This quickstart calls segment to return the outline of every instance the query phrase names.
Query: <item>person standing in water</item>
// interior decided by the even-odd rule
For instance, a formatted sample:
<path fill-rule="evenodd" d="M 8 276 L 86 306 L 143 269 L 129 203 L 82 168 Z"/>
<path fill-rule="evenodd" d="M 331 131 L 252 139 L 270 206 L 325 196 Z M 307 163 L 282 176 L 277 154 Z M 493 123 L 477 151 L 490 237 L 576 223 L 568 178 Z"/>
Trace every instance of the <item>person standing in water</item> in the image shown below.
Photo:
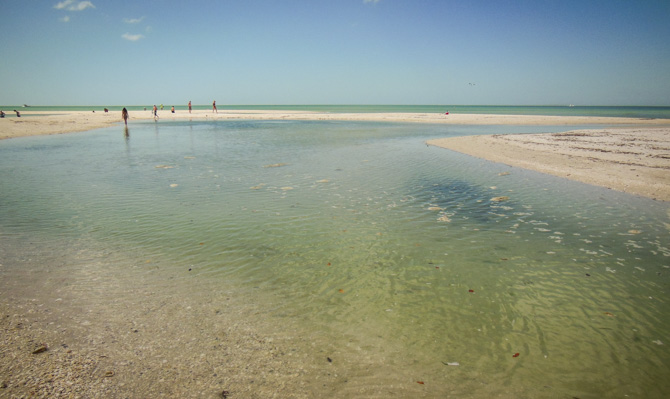
<path fill-rule="evenodd" d="M 124 107 L 122 110 L 122 117 L 124 121 L 126 126 L 127 126 L 127 122 L 129 115 L 127 109 Z"/>
<path fill-rule="evenodd" d="M 213 112 L 218 113 L 218 111 L 216 106 L 216 102 L 214 99 L 213 104 Z"/>
<path fill-rule="evenodd" d="M 192 110 L 192 108 L 191 101 L 188 102 L 188 108 L 190 114 Z"/>

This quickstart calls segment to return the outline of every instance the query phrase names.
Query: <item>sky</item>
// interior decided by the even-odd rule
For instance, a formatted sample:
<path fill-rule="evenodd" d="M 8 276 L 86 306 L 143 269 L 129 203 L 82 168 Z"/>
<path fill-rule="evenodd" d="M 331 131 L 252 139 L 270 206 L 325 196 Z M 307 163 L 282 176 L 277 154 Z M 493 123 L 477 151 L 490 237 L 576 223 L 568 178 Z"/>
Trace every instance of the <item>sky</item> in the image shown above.
<path fill-rule="evenodd" d="M 190 100 L 194 104 L 245 105 L 284 104 L 594 105 L 643 105 L 670 106 L 670 0 L 199 0 L 179 1 L 167 0 L 0 0 L 0 77 L 0 104 L 61 105 L 184 105 Z"/>

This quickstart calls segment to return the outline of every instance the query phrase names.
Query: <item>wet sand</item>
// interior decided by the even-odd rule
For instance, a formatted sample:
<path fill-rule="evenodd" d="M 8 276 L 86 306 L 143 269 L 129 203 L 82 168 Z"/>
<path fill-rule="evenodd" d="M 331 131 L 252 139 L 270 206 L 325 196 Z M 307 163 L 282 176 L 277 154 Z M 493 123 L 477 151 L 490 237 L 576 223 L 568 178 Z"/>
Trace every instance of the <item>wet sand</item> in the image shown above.
<path fill-rule="evenodd" d="M 311 378 L 320 378 L 320 385 L 333 384 L 336 380 L 328 375 L 333 369 L 323 356 L 316 357 L 293 349 L 288 342 L 295 339 L 287 325 L 270 325 L 268 310 L 246 301 L 250 294 L 194 271 L 168 269 L 163 261 L 155 258 L 134 259 L 123 254 L 113 255 L 109 249 L 91 250 L 88 245 L 57 238 L 44 242 L 39 239 L 4 236 L 0 254 L 0 397 L 79 398 L 222 398 L 225 390 L 233 398 L 314 397 L 302 381 L 306 369 L 314 370 Z M 33 243 L 27 251 L 25 239 Z M 287 395 L 280 393 L 285 386 Z"/>
<path fill-rule="evenodd" d="M 670 201 L 670 127 L 648 127 L 640 128 L 618 127 L 605 129 L 584 130 L 547 134 L 522 134 L 460 137 L 432 140 L 427 143 L 492 161 L 536 171 L 663 201 Z"/>

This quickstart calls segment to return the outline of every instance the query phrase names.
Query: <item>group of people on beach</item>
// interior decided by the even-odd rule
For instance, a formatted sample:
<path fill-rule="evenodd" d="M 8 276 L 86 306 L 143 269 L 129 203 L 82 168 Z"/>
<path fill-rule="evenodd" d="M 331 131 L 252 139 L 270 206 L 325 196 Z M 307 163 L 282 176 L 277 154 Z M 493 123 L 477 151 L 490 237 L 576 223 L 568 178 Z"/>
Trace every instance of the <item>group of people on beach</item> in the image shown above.
<path fill-rule="evenodd" d="M 129 119 L 129 114 L 125 106 L 122 110 L 122 118 L 127 126 L 128 117 Z M 158 113 L 157 115 L 158 107 L 154 105 L 152 110 L 152 114 L 155 120 L 159 119 L 158 118 Z M 212 111 L 218 114 L 218 110 L 216 106 L 216 100 L 214 100 L 212 104 Z M 189 113 L 192 113 L 192 103 L 190 100 L 188 103 L 188 109 Z M 175 109 L 173 105 L 171 108 L 171 113 L 175 113 Z M 159 109 L 163 110 L 163 104 L 161 104 Z M 4 117 L 4 112 L 3 112 L 0 117 Z M 17 112 L 17 116 L 20 116 L 18 112 L 14 111 Z M 104 111 L 107 112 L 107 110 Z"/>
<path fill-rule="evenodd" d="M 0 118 L 5 118 L 5 114 L 6 115 L 3 110 L 0 110 Z M 16 110 L 13 110 L 13 112 L 15 112 L 17 117 L 21 117 L 20 112 Z"/>

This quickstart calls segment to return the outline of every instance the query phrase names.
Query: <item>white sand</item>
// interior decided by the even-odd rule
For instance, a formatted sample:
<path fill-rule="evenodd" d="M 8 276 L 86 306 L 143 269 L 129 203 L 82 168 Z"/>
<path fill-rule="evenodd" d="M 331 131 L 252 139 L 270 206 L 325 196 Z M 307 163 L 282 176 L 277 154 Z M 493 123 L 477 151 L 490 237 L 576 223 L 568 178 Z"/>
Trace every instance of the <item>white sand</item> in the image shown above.
<path fill-rule="evenodd" d="M 670 201 L 670 127 L 620 128 L 585 130 L 548 134 L 525 134 L 482 136 L 471 136 L 432 140 L 427 143 L 492 161 L 537 171 L 582 182 L 664 201 Z"/>

